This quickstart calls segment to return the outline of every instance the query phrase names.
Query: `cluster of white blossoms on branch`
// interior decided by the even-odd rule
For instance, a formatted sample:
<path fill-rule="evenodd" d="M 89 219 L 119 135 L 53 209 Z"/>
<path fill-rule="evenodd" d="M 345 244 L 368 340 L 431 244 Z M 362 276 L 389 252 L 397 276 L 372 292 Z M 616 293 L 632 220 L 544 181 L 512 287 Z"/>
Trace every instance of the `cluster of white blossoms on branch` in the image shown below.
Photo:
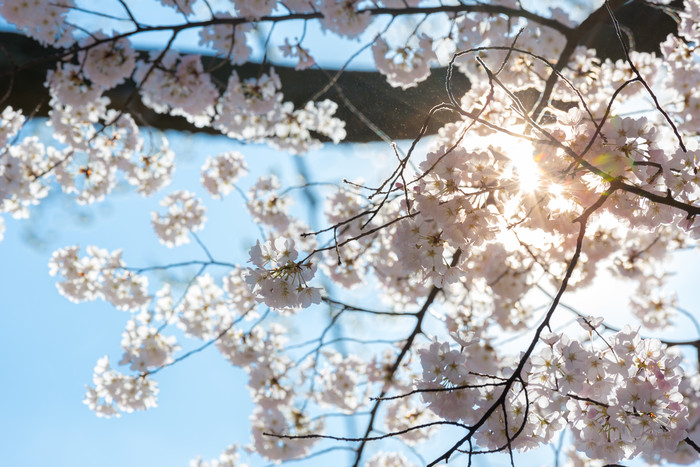
<path fill-rule="evenodd" d="M 639 456 L 649 462 L 695 463 L 700 453 L 700 382 L 697 364 L 684 349 L 700 346 L 698 339 L 674 340 L 670 331 L 694 313 L 678 308 L 683 298 L 669 287 L 674 252 L 694 247 L 700 236 L 700 48 L 700 0 L 633 2 L 628 6 L 672 12 L 678 28 L 653 52 L 637 51 L 630 40 L 611 58 L 583 42 L 628 1 L 610 0 L 573 19 L 565 1 L 532 9 L 525 1 L 339 0 L 245 1 L 159 0 L 178 21 L 143 18 L 130 0 L 114 2 L 120 14 L 105 13 L 84 1 L 3 0 L 0 14 L 25 34 L 55 48 L 45 80 L 51 138 L 32 135 L 24 112 L 8 106 L 0 112 L 0 213 L 24 218 L 57 187 L 81 204 L 97 203 L 124 185 L 147 197 L 159 193 L 171 182 L 178 156 L 166 139 L 140 127 L 157 113 L 244 143 L 263 143 L 296 156 L 347 136 L 345 122 L 338 118 L 340 104 L 382 138 L 390 123 L 416 118 L 426 125 L 413 143 L 384 148 L 395 165 L 374 178 L 370 164 L 340 163 L 330 157 L 312 171 L 297 159 L 303 181 L 293 187 L 283 173 L 254 174 L 253 155 L 230 150 L 205 158 L 195 177 L 212 198 L 228 204 L 237 190 L 260 237 L 238 263 L 204 244 L 198 235 L 212 211 L 193 189 L 178 187 L 165 196 L 150 218 L 156 238 L 169 249 L 196 240 L 198 257 L 142 268 L 127 267 L 121 250 L 71 246 L 55 251 L 48 264 L 59 293 L 75 303 L 102 299 L 129 313 L 122 335 L 120 369 L 112 368 L 108 355 L 99 359 L 83 402 L 101 418 L 156 406 L 157 374 L 208 347 L 243 372 L 253 405 L 249 446 L 226 448 L 217 460 L 193 459 L 191 467 L 243 466 L 242 453 L 276 462 L 327 454 L 352 439 L 356 466 L 409 466 L 429 462 L 413 453 L 434 452 L 431 440 L 455 440 L 432 463 L 464 461 L 453 456 L 530 450 L 570 438 L 569 461 L 616 463 Z M 328 75 L 324 88 L 292 93 L 278 52 L 301 73 L 318 73 L 318 33 L 359 42 L 348 63 L 364 50 L 391 87 L 419 89 L 437 66 L 448 67 L 443 98 L 428 115 L 406 115 L 388 122 L 374 121 L 345 96 L 336 72 Z M 623 283 L 631 314 L 643 327 L 618 328 L 568 303 L 568 291 L 592 288 L 611 277 Z M 172 36 L 161 48 L 139 53 L 137 39 L 167 30 Z M 181 51 L 179 38 L 193 32 L 202 54 Z M 300 218 L 300 200 L 324 212 L 323 227 L 313 215 Z M 446 122 L 425 146 L 417 143 L 441 116 Z M 460 72 L 470 82 L 469 90 L 458 90 L 451 79 Z M 83 24 L 81 15 L 96 15 L 112 27 Z M 337 164 L 348 170 L 340 184 L 326 168 Z M 334 417 L 348 417 L 358 427 L 350 434 Z M 391 102 L 379 99 L 371 104 L 391 115 Z M 382 442 L 393 437 L 409 449 Z"/>
<path fill-rule="evenodd" d="M 416 464 L 410 463 L 404 454 L 395 452 L 380 452 L 371 457 L 366 464 L 367 467 L 412 467 Z"/>
<path fill-rule="evenodd" d="M 175 344 L 176 340 L 174 336 L 165 337 L 154 327 L 141 324 L 136 320 L 131 319 L 127 324 L 122 340 L 122 347 L 124 350 L 123 359 L 118 363 L 121 365 L 130 364 L 131 371 L 145 372 L 149 369 L 160 367 L 173 362 L 173 353 L 180 348 Z"/>
<path fill-rule="evenodd" d="M 165 214 L 159 214 L 156 212 L 152 212 L 152 223 L 156 234 L 161 242 L 169 247 L 177 246 L 186 243 L 190 242 L 189 233 L 203 229 L 206 219 L 206 209 L 195 196 L 194 193 L 184 190 L 180 190 L 170 194 L 163 199 L 160 204 L 168 210 Z"/>
<path fill-rule="evenodd" d="M 207 158 L 202 168 L 201 183 L 214 198 L 219 198 L 229 194 L 234 188 L 234 184 L 240 177 L 245 176 L 248 170 L 245 161 L 244 156 L 238 152 L 233 151 Z"/>
<path fill-rule="evenodd" d="M 313 67 L 316 63 L 312 56 L 310 55 L 309 50 L 302 47 L 299 43 L 295 44 L 290 44 L 288 39 L 285 39 L 285 44 L 279 47 L 285 57 L 298 58 L 298 62 L 295 68 L 297 70 L 304 70 Z"/>
<path fill-rule="evenodd" d="M 316 264 L 312 262 L 297 262 L 298 252 L 295 248 L 293 240 L 281 238 L 265 242 L 262 246 L 259 242 L 250 250 L 250 261 L 256 268 L 248 268 L 247 282 L 257 300 L 279 311 L 292 312 L 319 303 L 321 299 L 320 288 L 308 285 L 316 271 Z"/>
<path fill-rule="evenodd" d="M 217 459 L 213 459 L 210 461 L 205 461 L 201 459 L 201 456 L 190 461 L 190 467 L 248 467 L 248 464 L 241 462 L 237 446 L 230 446 L 223 451 Z"/>
<path fill-rule="evenodd" d="M 74 27 L 67 23 L 67 15 L 72 8 L 76 7 L 76 1 L 70 0 L 57 4 L 49 0 L 5 0 L 0 6 L 0 13 L 9 23 L 14 24 L 29 36 L 34 38 L 44 44 L 59 46 L 68 46 L 74 39 Z"/>
<path fill-rule="evenodd" d="M 326 137 L 337 143 L 345 138 L 344 122 L 333 117 L 338 105 L 327 99 L 317 103 L 310 101 L 303 108 L 295 109 L 292 103 L 283 101 L 284 96 L 281 90 L 281 83 L 273 67 L 269 72 L 258 77 L 241 80 L 235 70 L 230 77 L 225 91 L 216 102 L 216 115 L 211 126 L 232 138 L 255 142 L 265 142 L 298 154 L 321 145 L 312 135 L 313 132 Z"/>
<path fill-rule="evenodd" d="M 144 104 L 157 112 L 182 116 L 197 126 L 204 126 L 210 123 L 214 110 L 213 104 L 218 95 L 217 89 L 213 83 L 209 74 L 204 71 L 200 56 L 194 55 L 182 56 L 174 51 L 168 51 L 160 60 L 160 65 L 164 68 L 155 68 L 152 62 L 139 61 L 133 80 L 139 85 Z M 156 58 L 158 51 L 152 51 L 152 59 Z"/>
<path fill-rule="evenodd" d="M 85 51 L 79 60 L 83 64 L 82 73 L 94 85 L 103 89 L 110 89 L 125 81 L 135 69 L 137 54 L 128 39 L 122 38 L 115 41 L 109 40 L 108 36 L 100 32 L 84 40 L 81 44 Z"/>
<path fill-rule="evenodd" d="M 211 276 L 206 274 L 196 278 L 196 282 L 189 287 L 179 306 L 175 310 L 179 318 L 178 325 L 188 335 L 204 339 L 212 338 L 215 334 L 215 330 L 219 328 L 223 321 L 230 320 L 231 311 L 223 290 L 216 284 Z"/>
<path fill-rule="evenodd" d="M 488 449 L 500 449 L 510 443 L 514 449 L 528 450 L 550 442 L 558 432 L 567 427 L 573 432 L 575 446 L 592 458 L 612 463 L 640 455 L 651 458 L 675 451 L 690 427 L 688 408 L 683 405 L 684 396 L 681 391 L 682 372 L 679 355 L 669 355 L 657 339 L 642 339 L 637 331 L 629 327 L 611 336 L 594 340 L 587 345 L 558 334 L 549 334 L 543 340 L 546 345 L 533 357 L 521 374 L 522 378 L 506 396 L 505 409 L 496 411 L 486 420 L 485 429 L 477 433 L 478 443 Z M 507 366 L 492 365 L 489 369 L 471 362 L 484 360 L 478 355 L 484 350 L 473 342 L 460 350 L 452 349 L 447 342 L 436 342 L 419 351 L 424 375 L 415 382 L 430 410 L 442 418 L 472 425 L 482 418 L 504 386 L 512 369 Z M 587 320 L 585 327 L 592 330 L 596 327 Z M 508 413 L 508 422 L 503 419 L 503 410 Z"/>
<path fill-rule="evenodd" d="M 88 386 L 85 397 L 83 402 L 100 417 L 120 416 L 121 411 L 128 413 L 138 410 L 145 410 L 157 405 L 158 384 L 144 376 L 127 376 L 111 368 L 108 357 L 103 357 L 98 361 L 94 371 L 93 382 L 94 386 Z"/>
<path fill-rule="evenodd" d="M 59 292 L 73 302 L 91 301 L 100 298 L 107 300 L 119 309 L 134 311 L 140 310 L 147 306 L 152 298 L 148 293 L 148 277 L 128 270 L 122 258 L 122 250 L 112 252 L 92 246 L 86 248 L 87 256 L 79 257 L 80 246 L 73 246 L 60 249 L 53 253 L 49 266 L 49 272 L 51 276 L 60 275 L 63 280 L 56 284 Z"/>
<path fill-rule="evenodd" d="M 415 86 L 429 76 L 431 63 L 436 60 L 432 47 L 432 39 L 427 36 L 421 36 L 413 41 L 417 44 L 403 46 L 392 51 L 384 39 L 379 36 L 372 46 L 375 63 L 379 71 L 386 76 L 389 84 L 404 89 Z"/>

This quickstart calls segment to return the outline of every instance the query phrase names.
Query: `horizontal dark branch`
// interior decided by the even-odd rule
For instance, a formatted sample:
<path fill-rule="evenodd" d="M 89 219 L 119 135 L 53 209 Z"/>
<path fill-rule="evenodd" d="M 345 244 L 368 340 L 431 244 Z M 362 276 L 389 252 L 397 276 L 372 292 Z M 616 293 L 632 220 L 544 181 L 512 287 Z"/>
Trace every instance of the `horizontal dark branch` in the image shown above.
<path fill-rule="evenodd" d="M 390 86 L 379 72 L 344 71 L 337 81 L 344 95 L 355 107 L 393 139 L 408 139 L 418 133 L 423 122 L 422 116 L 426 115 L 434 104 L 446 99 L 444 82 L 446 69 L 434 69 L 430 77 L 416 87 L 405 91 Z M 47 71 L 55 66 L 53 62 L 46 61 L 37 66 L 20 70 L 15 74 L 10 94 L 4 105 L 22 109 L 27 115 L 38 108 L 37 116 L 46 116 L 48 112 L 48 93 L 44 86 Z M 275 66 L 275 70 L 280 78 L 285 99 L 301 106 L 328 83 L 333 70 L 311 69 L 298 71 L 291 67 Z M 14 33 L 0 33 L 0 73 L 13 69 L 8 55 L 17 66 L 40 57 L 53 55 L 55 50 L 43 47 L 32 39 Z M 198 128 L 188 123 L 184 118 L 158 114 L 144 106 L 140 99 L 136 97 L 129 105 L 129 111 L 137 116 L 138 123 L 165 130 L 218 133 L 214 130 Z M 328 98 L 339 104 L 337 116 L 346 122 L 347 142 L 359 142 L 378 140 L 377 136 L 356 116 L 343 105 L 336 89 L 331 87 L 320 99 Z M 241 77 L 257 76 L 261 70 L 261 64 L 249 63 L 234 67 L 227 63 L 211 72 L 215 80 L 224 86 L 234 68 Z M 112 107 L 121 109 L 135 88 L 134 83 L 130 81 L 108 92 Z M 443 112 L 428 131 L 433 132 L 456 116 Z M 0 80 L 0 95 L 4 94 L 11 84 L 10 75 L 5 73 Z M 468 80 L 462 76 L 452 84 L 459 90 L 469 90 Z M 212 57 L 203 57 L 205 70 L 213 64 L 220 59 Z"/>
<path fill-rule="evenodd" d="M 428 79 L 413 88 L 405 90 L 391 87 L 379 72 L 343 71 L 337 82 L 338 88 L 331 86 L 320 98 L 327 98 L 339 103 L 338 117 L 346 121 L 347 142 L 377 141 L 379 137 L 349 109 L 344 105 L 338 91 L 361 113 L 392 139 L 411 139 L 419 132 L 425 115 L 438 103 L 448 101 L 445 89 L 446 68 L 435 68 Z M 2 104 L 22 109 L 26 114 L 48 115 L 48 94 L 44 86 L 47 71 L 55 66 L 55 60 L 66 52 L 42 46 L 37 42 L 20 34 L 6 32 L 0 34 L 0 97 L 9 91 L 8 99 Z M 636 1 L 619 9 L 616 13 L 620 21 L 634 36 L 634 49 L 654 52 L 667 34 L 677 31 L 675 23 L 664 13 Z M 326 86 L 335 70 L 314 69 L 298 71 L 290 67 L 274 66 L 280 77 L 285 98 L 299 107 Z M 196 128 L 183 118 L 158 114 L 147 108 L 137 98 L 130 101 L 128 110 L 137 116 L 139 123 L 164 130 L 217 133 L 213 130 Z M 613 26 L 603 21 L 586 37 L 580 38 L 580 42 L 597 49 L 600 58 L 619 58 L 619 47 L 610 47 L 616 43 Z M 205 68 L 212 67 L 214 79 L 223 86 L 234 69 L 243 77 L 257 76 L 261 70 L 261 64 L 250 63 L 234 67 L 214 57 L 203 57 Z M 134 83 L 130 81 L 106 93 L 114 107 L 121 109 L 135 89 Z M 440 126 L 457 118 L 456 114 L 443 112 L 435 116 L 426 134 L 434 134 Z M 453 74 L 452 87 L 456 96 L 469 89 L 468 80 L 461 74 Z M 403 14 L 429 14 L 438 12 L 423 8 L 404 11 Z M 489 13 L 499 13 L 498 8 L 482 5 L 477 8 Z M 397 14 L 391 9 L 378 9 L 373 14 Z M 544 18 L 536 17 L 531 19 L 551 26 Z M 517 16 L 527 16 L 526 12 L 517 12 Z M 458 13 L 462 6 L 449 13 Z M 536 101 L 537 96 L 532 96 L 528 100 Z"/>

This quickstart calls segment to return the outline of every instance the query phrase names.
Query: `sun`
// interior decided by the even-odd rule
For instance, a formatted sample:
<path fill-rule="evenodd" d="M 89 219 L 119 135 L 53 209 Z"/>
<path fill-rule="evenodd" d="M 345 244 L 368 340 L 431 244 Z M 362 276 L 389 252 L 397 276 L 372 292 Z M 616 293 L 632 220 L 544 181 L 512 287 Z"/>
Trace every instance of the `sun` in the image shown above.
<path fill-rule="evenodd" d="M 514 169 L 514 174 L 518 182 L 520 191 L 522 192 L 531 193 L 538 189 L 541 181 L 540 179 L 541 173 L 540 168 L 531 153 L 521 150 L 516 153 L 510 154 L 509 157 Z"/>
<path fill-rule="evenodd" d="M 541 186 L 541 170 L 534 156 L 535 151 L 532 145 L 527 141 L 506 137 L 499 136 L 498 140 L 495 144 L 503 154 L 510 160 L 508 177 L 517 181 L 519 191 L 523 193 L 533 193 Z"/>

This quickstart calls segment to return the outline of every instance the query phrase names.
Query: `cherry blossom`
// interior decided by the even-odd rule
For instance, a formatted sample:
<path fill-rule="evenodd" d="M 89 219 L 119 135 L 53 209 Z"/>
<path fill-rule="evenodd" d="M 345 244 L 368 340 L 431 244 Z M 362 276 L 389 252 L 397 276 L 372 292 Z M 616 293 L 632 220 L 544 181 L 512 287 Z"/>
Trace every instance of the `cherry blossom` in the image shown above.
<path fill-rule="evenodd" d="M 159 240 L 168 247 L 173 247 L 190 242 L 189 233 L 195 231 L 202 229 L 206 220 L 206 210 L 199 200 L 195 198 L 194 194 L 188 191 L 176 191 L 165 197 L 160 204 L 167 209 L 167 213 L 161 215 L 155 212 L 151 212 L 152 223 L 156 234 Z"/>
<path fill-rule="evenodd" d="M 290 44 L 288 39 L 285 39 L 285 44 L 279 47 L 285 57 L 298 58 L 298 62 L 295 68 L 297 70 L 302 70 L 313 67 L 316 63 L 310 54 L 308 49 L 303 48 L 299 43 L 295 44 Z"/>
<path fill-rule="evenodd" d="M 74 0 L 68 0 L 59 5 L 48 0 L 5 0 L 0 6 L 0 14 L 9 22 L 16 25 L 30 36 L 45 44 L 67 45 L 73 41 L 73 28 L 66 22 L 66 15 L 76 4 Z"/>
<path fill-rule="evenodd" d="M 105 89 L 109 89 L 123 82 L 134 71 L 136 64 L 136 53 L 128 40 L 124 38 L 112 42 L 104 40 L 108 37 L 104 34 L 96 34 L 82 44 L 87 50 L 81 60 L 83 67 L 82 71 L 92 83 Z M 99 41 L 105 41 L 97 46 L 92 46 L 92 44 Z"/>
<path fill-rule="evenodd" d="M 405 89 L 415 86 L 430 75 L 430 65 L 436 58 L 432 50 L 432 41 L 428 36 L 422 35 L 416 40 L 418 45 L 407 45 L 396 50 L 391 50 L 386 42 L 380 36 L 376 39 L 372 47 L 375 63 L 379 71 L 386 76 L 389 84 Z"/>
<path fill-rule="evenodd" d="M 100 417 L 108 418 L 114 416 L 119 417 L 122 412 L 130 413 L 137 410 L 144 410 L 157 406 L 158 383 L 141 376 L 136 377 L 124 375 L 111 368 L 108 357 L 102 357 L 96 364 L 93 377 L 93 386 L 88 386 L 85 398 L 83 402 Z"/>
<path fill-rule="evenodd" d="M 367 467 L 413 467 L 415 464 L 409 462 L 402 453 L 388 452 L 380 452 L 370 458 L 367 463 Z"/>
<path fill-rule="evenodd" d="M 298 252 L 294 247 L 294 241 L 282 238 L 278 238 L 273 241 L 268 241 L 261 245 L 259 241 L 250 251 L 250 261 L 256 268 L 248 268 L 246 281 L 256 299 L 279 311 L 293 312 L 307 307 L 313 303 L 319 303 L 321 298 L 320 288 L 313 287 L 308 284 L 313 277 L 316 269 L 315 263 L 297 263 Z"/>
<path fill-rule="evenodd" d="M 190 461 L 190 467 L 248 467 L 248 464 L 240 462 L 239 457 L 240 459 L 237 446 L 233 445 L 226 448 L 217 459 L 213 459 L 209 461 L 204 461 L 199 457 Z"/>
<path fill-rule="evenodd" d="M 101 418 L 155 407 L 159 374 L 209 348 L 238 370 L 254 406 L 249 418 L 250 445 L 220 446 L 218 459 L 193 458 L 192 467 L 221 467 L 260 462 L 284 462 L 331 454 L 339 447 L 352 451 L 354 465 L 393 466 L 471 462 L 475 454 L 501 453 L 511 457 L 564 440 L 552 463 L 572 465 L 614 464 L 638 457 L 649 463 L 693 463 L 700 453 L 699 376 L 694 351 L 699 346 L 696 311 L 681 308 L 688 298 L 674 288 L 674 259 L 700 239 L 698 0 L 635 2 L 629 7 L 671 16 L 678 28 L 649 47 L 638 44 L 619 0 L 573 7 L 557 1 L 535 6 L 519 1 L 317 0 L 207 2 L 191 0 L 161 0 L 152 8 L 169 14 L 142 18 L 129 0 L 114 2 L 119 13 L 104 13 L 82 1 L 6 0 L 0 6 L 2 18 L 51 51 L 32 60 L 8 56 L 13 78 L 40 65 L 46 100 L 33 111 L 14 105 L 15 83 L 0 114 L 0 213 L 26 219 L 59 188 L 81 206 L 118 198 L 117 191 L 160 196 L 160 209 L 150 214 L 157 240 L 169 248 L 193 242 L 193 247 L 166 251 L 168 260 L 132 267 L 130 252 L 76 244 L 55 250 L 47 262 L 59 293 L 76 304 L 100 299 L 125 312 L 120 355 L 99 358 L 83 402 Z M 364 53 L 387 86 L 422 94 L 431 73 L 444 78 L 431 110 L 396 116 L 390 100 L 367 90 L 371 106 L 386 113 L 375 122 L 352 100 L 341 75 Z M 242 143 L 212 153 L 196 147 L 197 173 L 182 176 L 202 185 L 162 191 L 172 182 L 181 150 L 151 126 L 172 124 Z M 380 141 L 378 162 L 305 153 L 356 136 L 359 121 Z M 216 224 L 212 202 L 228 207 L 242 198 L 244 206 L 232 232 L 220 232 L 228 248 L 210 248 L 197 233 Z M 256 149 L 260 143 L 294 156 L 298 177 L 285 173 L 280 154 L 272 154 L 271 173 L 260 173 Z M 614 280 L 624 308 L 593 309 L 582 294 L 598 295 L 601 283 Z M 355 45 L 336 52 L 343 70 L 326 70 L 319 42 L 325 37 Z M 394 141 L 392 124 L 414 119 L 424 124 L 411 142 Z M 610 51 L 591 44 L 601 29 L 610 29 Z M 145 53 L 133 45 L 148 37 L 165 41 Z M 307 89 L 305 77 L 323 75 L 322 89 Z M 247 243 L 243 257 L 234 252 L 242 237 Z M 7 227 L 0 216 L 0 241 Z"/>
<path fill-rule="evenodd" d="M 120 365 L 130 364 L 130 369 L 133 371 L 145 372 L 149 369 L 160 367 L 173 362 L 172 354 L 180 348 L 175 343 L 175 337 L 171 336 L 167 337 L 161 335 L 157 329 L 139 324 L 134 320 L 130 320 L 127 324 L 126 330 L 123 334 L 122 345 L 124 352 Z"/>
<path fill-rule="evenodd" d="M 243 154 L 234 151 L 221 154 L 215 157 L 208 157 L 202 169 L 201 183 L 214 198 L 220 198 L 228 194 L 233 190 L 234 184 L 239 178 L 247 173 L 247 168 Z"/>

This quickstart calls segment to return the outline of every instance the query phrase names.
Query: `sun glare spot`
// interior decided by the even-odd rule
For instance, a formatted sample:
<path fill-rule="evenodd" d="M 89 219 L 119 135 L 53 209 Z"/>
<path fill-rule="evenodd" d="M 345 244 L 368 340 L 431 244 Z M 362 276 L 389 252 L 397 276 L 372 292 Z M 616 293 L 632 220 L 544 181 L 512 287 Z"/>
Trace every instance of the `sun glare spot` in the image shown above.
<path fill-rule="evenodd" d="M 538 161 L 541 160 L 542 155 L 534 155 L 535 151 L 532 145 L 528 142 L 520 139 L 510 138 L 500 134 L 498 138 L 494 138 L 493 145 L 504 155 L 511 160 L 508 169 L 503 175 L 516 180 L 518 184 L 519 191 L 523 193 L 531 193 L 540 188 L 540 179 L 541 173 Z"/>
<path fill-rule="evenodd" d="M 540 172 L 539 167 L 532 156 L 526 152 L 520 151 L 518 153 L 510 155 L 519 184 L 520 191 L 525 192 L 533 192 L 538 188 L 540 180 Z"/>
<path fill-rule="evenodd" d="M 562 185 L 554 183 L 550 183 L 548 190 L 550 194 L 556 197 L 562 195 L 564 188 Z"/>

